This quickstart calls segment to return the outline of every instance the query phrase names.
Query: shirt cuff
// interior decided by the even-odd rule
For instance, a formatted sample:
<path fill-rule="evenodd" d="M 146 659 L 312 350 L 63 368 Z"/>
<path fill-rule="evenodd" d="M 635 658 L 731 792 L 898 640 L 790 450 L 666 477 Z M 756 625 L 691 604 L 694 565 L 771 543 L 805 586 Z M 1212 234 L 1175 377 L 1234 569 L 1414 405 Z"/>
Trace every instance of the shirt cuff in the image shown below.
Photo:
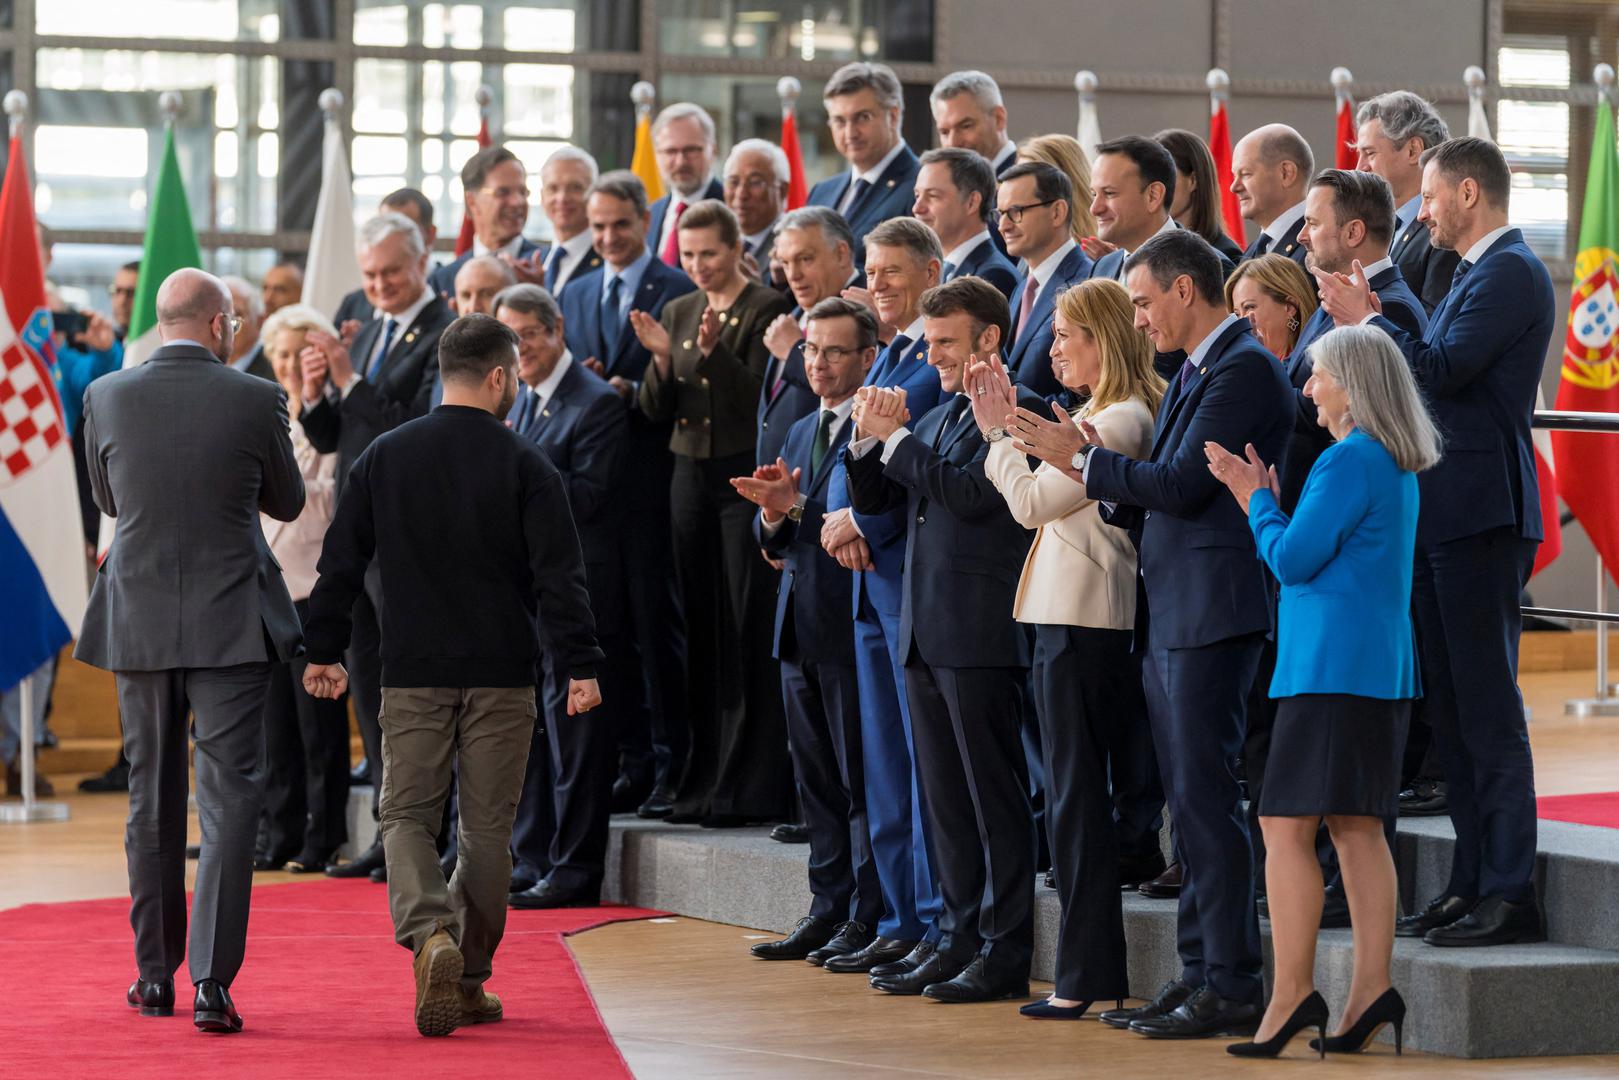
<path fill-rule="evenodd" d="M 1365 325 L 1378 317 L 1380 313 L 1374 311 L 1365 316 L 1357 325 Z"/>
<path fill-rule="evenodd" d="M 766 521 L 761 512 L 760 519 L 761 536 L 766 537 L 770 537 L 775 535 L 779 531 L 788 519 L 785 515 L 773 523 Z"/>
<path fill-rule="evenodd" d="M 877 441 L 875 436 L 863 436 L 848 443 L 847 448 L 850 457 L 856 459 L 862 458 L 876 445 Z"/>
<path fill-rule="evenodd" d="M 364 376 L 356 371 L 346 385 L 338 389 L 338 394 L 339 400 L 346 400 L 355 387 L 363 380 Z"/>
<path fill-rule="evenodd" d="M 902 426 L 885 438 L 881 459 L 885 465 L 890 461 L 895 449 L 903 440 L 911 435 L 911 430 Z"/>

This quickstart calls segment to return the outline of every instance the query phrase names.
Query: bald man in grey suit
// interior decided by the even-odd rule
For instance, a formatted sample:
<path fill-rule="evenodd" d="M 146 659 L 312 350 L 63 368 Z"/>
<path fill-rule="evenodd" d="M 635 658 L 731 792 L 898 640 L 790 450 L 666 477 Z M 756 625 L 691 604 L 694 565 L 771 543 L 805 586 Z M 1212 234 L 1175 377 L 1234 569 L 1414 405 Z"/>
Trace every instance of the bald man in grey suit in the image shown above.
<path fill-rule="evenodd" d="M 263 538 L 259 513 L 292 522 L 304 508 L 305 492 L 290 442 L 286 397 L 279 386 L 227 366 L 236 325 L 229 292 L 217 278 L 190 268 L 170 275 L 156 296 L 161 347 L 142 365 L 97 379 L 85 392 L 83 422 L 89 476 L 96 504 L 120 524 L 94 586 L 75 656 L 115 674 L 131 779 L 126 842 L 138 975 L 127 1000 L 145 1016 L 173 1014 L 173 974 L 187 955 L 195 993 L 193 1022 L 201 1031 L 240 1031 L 242 1022 L 227 991 L 243 959 L 251 886 L 253 845 L 262 801 L 262 712 L 271 661 L 290 661 L 299 648 L 302 630 L 279 569 Z M 196 799 L 202 834 L 188 947 L 185 896 L 188 713 L 195 747 Z"/>

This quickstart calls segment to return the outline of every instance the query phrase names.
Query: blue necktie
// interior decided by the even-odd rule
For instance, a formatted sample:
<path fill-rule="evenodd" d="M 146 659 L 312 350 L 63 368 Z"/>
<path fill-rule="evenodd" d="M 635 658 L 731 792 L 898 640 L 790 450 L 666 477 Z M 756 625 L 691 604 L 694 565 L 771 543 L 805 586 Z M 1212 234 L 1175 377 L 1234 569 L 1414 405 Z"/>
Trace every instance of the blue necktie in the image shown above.
<path fill-rule="evenodd" d="M 846 219 L 852 220 L 866 193 L 872 185 L 863 177 L 856 179 L 852 187 L 852 196 L 849 200 L 843 214 Z"/>
<path fill-rule="evenodd" d="M 884 385 L 902 360 L 905 352 L 912 344 L 911 339 L 903 335 L 898 335 L 892 341 L 878 364 L 873 367 L 871 375 L 867 380 L 870 385 Z"/>
<path fill-rule="evenodd" d="M 545 269 L 545 289 L 554 296 L 556 291 L 556 286 L 564 256 L 564 250 L 560 243 L 553 245 Z"/>
<path fill-rule="evenodd" d="M 958 268 L 956 263 L 947 260 L 943 264 L 941 272 L 941 280 L 942 282 L 951 280 L 957 271 Z"/>
<path fill-rule="evenodd" d="M 605 365 L 615 356 L 620 333 L 619 318 L 619 291 L 621 280 L 616 274 L 609 281 L 600 306 L 599 319 L 603 348 L 603 355 L 597 359 Z"/>
<path fill-rule="evenodd" d="M 529 406 L 525 416 L 522 431 L 525 436 L 532 439 L 536 434 L 540 420 L 544 412 L 541 398 L 537 390 L 529 390 Z"/>
<path fill-rule="evenodd" d="M 1453 290 L 1457 288 L 1474 265 L 1473 263 L 1463 258 L 1458 264 L 1453 276 L 1451 288 Z"/>
<path fill-rule="evenodd" d="M 374 379 L 389 351 L 398 323 L 391 317 L 384 317 L 384 331 L 380 347 L 374 355 L 365 373 L 366 379 Z"/>

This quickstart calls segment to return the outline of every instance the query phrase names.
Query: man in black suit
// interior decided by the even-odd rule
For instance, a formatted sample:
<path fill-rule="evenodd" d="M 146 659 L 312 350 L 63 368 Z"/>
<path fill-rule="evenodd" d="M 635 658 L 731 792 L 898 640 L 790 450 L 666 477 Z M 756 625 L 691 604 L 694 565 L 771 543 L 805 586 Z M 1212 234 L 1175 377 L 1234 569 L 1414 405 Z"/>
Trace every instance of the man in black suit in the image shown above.
<path fill-rule="evenodd" d="M 659 173 L 668 192 L 650 205 L 651 219 L 646 242 L 654 256 L 676 271 L 681 270 L 677 234 L 678 222 L 686 207 L 704 199 L 725 199 L 724 189 L 714 174 L 717 152 L 716 128 L 712 117 L 700 106 L 686 101 L 665 107 L 652 122 L 651 133 Z"/>
<path fill-rule="evenodd" d="M 428 281 L 440 296 L 448 299 L 454 296 L 455 278 L 461 267 L 469 258 L 480 255 L 493 255 L 514 266 L 524 280 L 540 280 L 540 247 L 522 235 L 528 219 L 530 191 L 525 167 L 515 154 L 504 146 L 494 145 L 478 150 L 461 169 L 461 177 L 465 196 L 465 213 L 473 222 L 474 235 L 472 248 L 449 263 L 434 270 Z"/>
<path fill-rule="evenodd" d="M 901 135 L 903 112 L 902 86 L 893 70 L 885 64 L 857 61 L 840 68 L 825 84 L 823 100 L 834 145 L 850 167 L 814 185 L 808 196 L 808 205 L 831 207 L 845 217 L 855 238 L 854 252 L 857 267 L 864 267 L 866 233 L 886 219 L 907 214 L 914 198 L 914 180 L 920 163 Z"/>
<path fill-rule="evenodd" d="M 725 161 L 723 188 L 725 202 L 737 216 L 742 234 L 744 265 L 751 260 L 750 275 L 762 283 L 785 290 L 786 284 L 772 275 L 771 254 L 786 202 L 790 180 L 790 165 L 781 147 L 762 139 L 745 139 L 735 145 Z"/>
<path fill-rule="evenodd" d="M 427 412 L 437 384 L 437 349 L 440 336 L 455 316 L 426 283 L 427 253 L 418 224 L 392 211 L 371 219 L 359 230 L 358 257 L 367 300 L 381 314 L 360 328 L 350 345 L 314 331 L 301 358 L 304 405 L 299 419 L 313 446 L 323 453 L 337 452 L 339 493 L 355 460 L 377 436 Z M 382 756 L 378 711 L 380 707 L 380 579 L 373 573 L 353 609 L 354 629 L 348 656 L 354 706 L 371 771 L 374 814 L 380 795 Z M 356 877 L 384 871 L 384 859 L 380 840 L 350 863 L 327 870 L 334 877 Z"/>
<path fill-rule="evenodd" d="M 806 959 L 819 964 L 870 945 L 885 906 L 874 862 L 867 814 L 859 694 L 855 665 L 850 573 L 820 545 L 821 525 L 827 511 L 828 482 L 850 434 L 854 396 L 876 356 L 877 323 L 869 308 L 834 296 L 813 307 L 807 320 L 806 375 L 819 398 L 819 409 L 793 425 L 781 458 L 731 482 L 742 495 L 761 506 L 754 527 L 765 551 L 786 563 L 779 585 L 774 638 L 775 655 L 780 661 L 790 747 L 809 840 L 810 913 L 785 940 L 754 945 L 752 954 L 764 959 Z"/>
<path fill-rule="evenodd" d="M 1379 174 L 1392 188 L 1397 220 L 1389 253 L 1413 291 L 1417 292 L 1430 316 L 1449 291 L 1460 253 L 1434 246 L 1427 225 L 1417 220 L 1421 205 L 1422 153 L 1450 139 L 1449 127 L 1430 103 L 1408 91 L 1393 91 L 1362 102 L 1356 113 L 1358 168 Z"/>
<path fill-rule="evenodd" d="M 551 226 L 553 239 L 544 256 L 540 283 L 555 299 L 573 277 L 601 266 L 601 256 L 594 250 L 586 209 L 587 193 L 600 174 L 594 156 L 577 147 L 564 145 L 552 153 L 540 170 L 541 208 Z"/>
<path fill-rule="evenodd" d="M 1303 223 L 1304 199 L 1310 178 L 1315 174 L 1312 148 L 1295 129 L 1283 124 L 1269 124 L 1256 129 L 1238 141 L 1232 156 L 1233 181 L 1231 189 L 1237 196 L 1243 219 L 1259 226 L 1262 234 L 1242 252 L 1245 260 L 1274 251 L 1287 256 L 1303 267 L 1306 253 L 1296 239 Z"/>
<path fill-rule="evenodd" d="M 1018 286 L 1018 272 L 995 244 L 989 223 L 996 196 L 995 172 L 986 159 L 975 150 L 944 147 L 923 154 L 914 189 L 913 215 L 933 229 L 945 254 L 940 280 L 970 275 L 989 281 L 1009 299 Z"/>
<path fill-rule="evenodd" d="M 1016 145 L 1007 135 L 1007 114 L 1000 88 L 994 78 L 981 70 L 964 70 L 949 74 L 936 83 L 930 93 L 929 102 L 940 146 L 974 150 L 990 163 L 997 178 L 1016 162 Z"/>
<path fill-rule="evenodd" d="M 424 250 L 431 254 L 437 239 L 437 231 L 433 221 L 433 205 L 419 189 L 404 187 L 389 193 L 379 204 L 378 214 L 393 212 L 404 216 L 416 224 L 422 235 Z M 354 290 L 345 296 L 333 316 L 333 321 L 345 343 L 351 343 L 354 335 L 364 323 L 376 315 L 363 286 Z"/>
<path fill-rule="evenodd" d="M 1030 641 L 1011 617 L 1015 589 L 1031 537 L 1014 519 L 983 471 L 988 448 L 962 392 L 969 359 L 998 352 L 1009 321 L 1001 293 L 986 282 L 967 276 L 929 290 L 921 303 L 930 356 L 946 398 L 907 432 L 903 390 L 863 387 L 856 407 L 857 437 L 845 454 L 851 500 L 856 511 L 873 515 L 904 505 L 908 522 L 900 637 L 924 812 L 943 900 L 937 949 L 912 971 L 872 978 L 873 987 L 895 994 L 919 994 L 950 1003 L 1026 997 L 1032 952 L 1035 831 L 1020 729 L 1020 692 L 1030 661 Z M 1039 398 L 1020 387 L 1019 400 L 1026 407 L 1041 408 Z"/>

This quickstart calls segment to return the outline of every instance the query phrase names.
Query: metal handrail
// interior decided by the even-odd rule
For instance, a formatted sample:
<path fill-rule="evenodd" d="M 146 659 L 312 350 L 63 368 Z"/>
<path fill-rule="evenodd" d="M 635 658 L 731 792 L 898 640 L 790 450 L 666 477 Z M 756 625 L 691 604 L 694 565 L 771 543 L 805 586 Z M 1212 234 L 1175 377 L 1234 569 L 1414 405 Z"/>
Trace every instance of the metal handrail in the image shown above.
<path fill-rule="evenodd" d="M 1532 427 L 1545 430 L 1581 431 L 1603 433 L 1619 433 L 1619 414 L 1575 411 L 1541 410 L 1533 413 Z"/>

